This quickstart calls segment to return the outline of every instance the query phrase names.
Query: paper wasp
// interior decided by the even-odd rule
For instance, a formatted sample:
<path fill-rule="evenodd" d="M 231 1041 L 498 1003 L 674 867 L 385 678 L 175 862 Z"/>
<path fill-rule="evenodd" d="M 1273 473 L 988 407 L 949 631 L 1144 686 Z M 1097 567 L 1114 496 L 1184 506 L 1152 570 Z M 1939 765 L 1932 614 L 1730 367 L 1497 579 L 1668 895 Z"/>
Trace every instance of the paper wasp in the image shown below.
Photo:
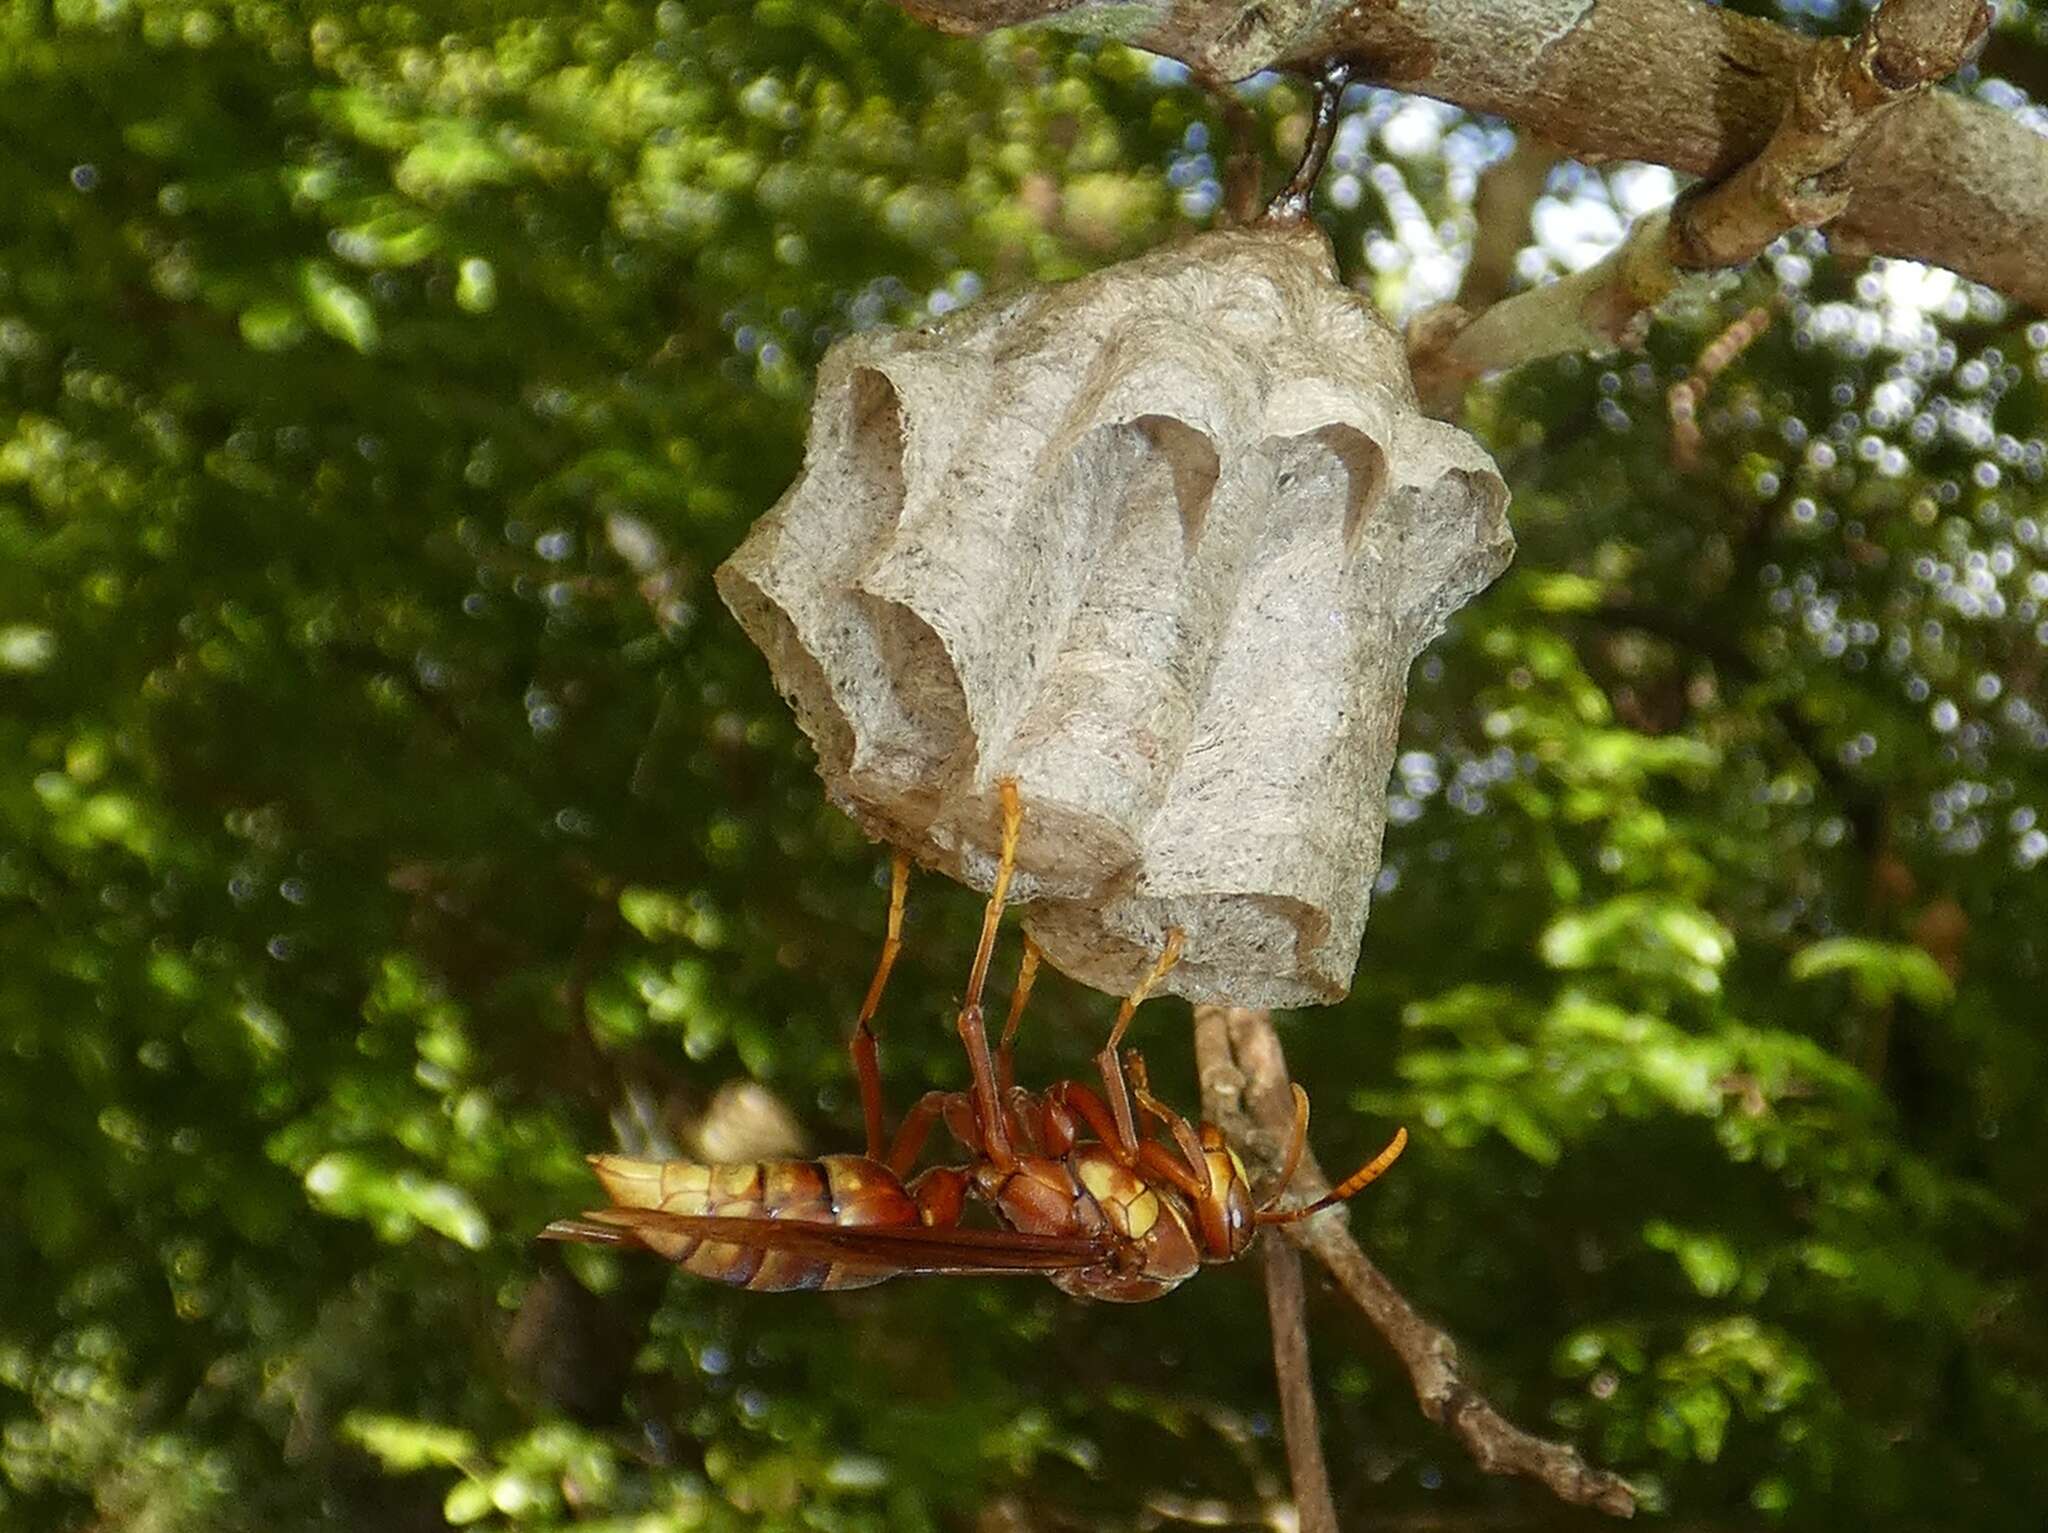
<path fill-rule="evenodd" d="M 1042 1274 L 1069 1294 L 1125 1303 L 1159 1297 L 1207 1264 L 1241 1256 L 1259 1225 L 1292 1223 L 1348 1198 L 1385 1172 L 1406 1144 L 1401 1130 L 1379 1155 L 1323 1197 L 1293 1209 L 1275 1207 L 1297 1169 L 1307 1134 L 1308 1099 L 1296 1085 L 1294 1122 L 1282 1175 L 1262 1205 L 1254 1202 L 1247 1171 L 1216 1125 L 1191 1122 L 1151 1095 L 1141 1055 L 1118 1049 L 1136 1009 L 1179 957 L 1181 932 L 1170 932 L 1158 960 L 1121 1005 L 1097 1064 L 1102 1089 L 1067 1080 L 1034 1094 L 1013 1082 L 1012 1045 L 1041 957 L 1028 938 L 1004 1031 L 992 1054 L 981 1001 L 1015 860 L 1022 815 L 1015 783 L 1002 782 L 1000 858 L 957 1026 L 973 1077 L 970 1091 L 926 1093 L 907 1113 L 892 1140 L 885 1133 L 874 1018 L 899 948 L 909 862 L 900 854 L 894 863 L 886 941 L 850 1040 L 866 1128 L 866 1155 L 719 1165 L 601 1155 L 591 1161 L 613 1206 L 549 1225 L 543 1237 L 646 1249 L 699 1276 L 759 1291 L 835 1290 L 869 1286 L 901 1274 Z M 935 1123 L 942 1123 L 970 1156 L 966 1164 L 911 1172 Z M 970 1197 L 993 1212 L 997 1228 L 963 1224 Z M 1141 1133 L 1141 1117 L 1166 1137 Z"/>

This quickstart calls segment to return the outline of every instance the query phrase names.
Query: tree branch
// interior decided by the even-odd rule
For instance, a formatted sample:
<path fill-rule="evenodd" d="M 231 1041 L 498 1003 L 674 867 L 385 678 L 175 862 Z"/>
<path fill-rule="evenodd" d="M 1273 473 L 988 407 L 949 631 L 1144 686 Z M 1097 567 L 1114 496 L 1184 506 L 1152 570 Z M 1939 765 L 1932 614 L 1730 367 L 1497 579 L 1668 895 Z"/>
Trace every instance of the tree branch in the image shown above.
<path fill-rule="evenodd" d="M 1320 1429 L 1312 1382 L 1306 1315 L 1306 1299 L 1299 1253 L 1284 1241 L 1266 1241 L 1263 1262 L 1277 1386 L 1292 1486 L 1300 1533 L 1338 1533 L 1339 1528 L 1320 1439 Z"/>
<path fill-rule="evenodd" d="M 1848 169 L 1851 156 L 1885 118 L 1953 71 L 1988 32 L 1992 12 L 1984 0 L 1884 0 L 1856 38 L 1830 38 L 1813 45 L 1800 63 L 1792 96 L 1770 141 L 1737 171 L 1682 199 L 1672 219 L 1673 262 L 1681 268 L 1710 269 L 1747 263 L 1787 229 L 1831 224 L 1849 208 L 1853 194 Z"/>
<path fill-rule="evenodd" d="M 1881 123 L 1956 68 L 1989 27 L 1990 11 L 1984 0 L 1886 0 L 1856 37 L 1825 39 L 1807 51 L 1777 129 L 1755 157 L 1718 181 L 1693 188 L 1667 212 L 1640 219 L 1617 249 L 1587 270 L 1503 300 L 1468 320 L 1459 309 L 1431 310 L 1410 327 L 1411 362 L 1425 410 L 1446 415 L 1475 378 L 1553 354 L 1606 351 L 1637 342 L 1651 313 L 1690 273 L 1744 264 L 1787 230 L 1832 225 L 1850 204 L 1849 162 Z"/>
<path fill-rule="evenodd" d="M 1530 236 L 1532 211 L 1545 190 L 1550 173 L 1563 157 L 1558 147 L 1534 132 L 1523 132 L 1507 157 L 1491 166 L 1479 179 L 1474 201 L 1475 236 L 1473 246 L 1455 302 L 1467 313 L 1476 313 L 1507 296 L 1514 282 L 1516 260 Z"/>
<path fill-rule="evenodd" d="M 1571 1446 L 1534 1437 L 1507 1420 L 1464 1379 L 1456 1342 L 1416 1310 L 1356 1244 L 1342 1210 L 1334 1210 L 1281 1229 L 1287 1239 L 1322 1263 L 1340 1287 L 1390 1345 L 1407 1370 L 1424 1416 L 1449 1428 L 1485 1473 L 1518 1475 L 1541 1482 L 1563 1501 L 1624 1517 L 1634 1514 L 1635 1494 L 1623 1479 L 1588 1465 Z M 1270 1177 L 1281 1164 L 1293 1107 L 1285 1060 L 1268 1011 L 1200 1005 L 1195 1008 L 1195 1043 L 1205 1114 Z M 1311 1153 L 1305 1154 L 1294 1184 L 1301 1197 L 1314 1198 L 1330 1187 Z"/>
<path fill-rule="evenodd" d="M 1785 120 L 1816 45 L 1787 28 L 1691 0 L 1376 0 L 1369 4 L 1336 4 L 1329 0 L 902 0 L 913 13 L 949 30 L 973 32 L 1031 20 L 1116 38 L 1181 59 L 1208 76 L 1237 79 L 1272 64 L 1310 72 L 1331 56 L 1349 59 L 1363 77 L 1509 119 L 1581 157 L 1650 160 L 1718 183 L 1758 158 Z M 1841 208 L 1830 232 L 1850 249 L 1938 263 L 2040 309 L 2048 304 L 2048 138 L 1992 107 L 1931 91 L 1912 95 L 1860 134 L 1826 188 Z M 1951 34 L 1916 21 L 1880 49 L 1885 59 L 1924 59 L 1927 36 Z"/>
<path fill-rule="evenodd" d="M 1456 305 L 1440 305 L 1416 317 L 1407 332 L 1411 367 L 1422 410 L 1442 418 L 1454 412 L 1468 384 L 1480 377 L 1546 357 L 1572 353 L 1604 353 L 1638 342 L 1653 309 L 1675 289 L 1681 277 L 1671 258 L 1670 213 L 1658 212 L 1639 219 L 1620 246 L 1589 268 L 1507 297 L 1469 318 Z"/>

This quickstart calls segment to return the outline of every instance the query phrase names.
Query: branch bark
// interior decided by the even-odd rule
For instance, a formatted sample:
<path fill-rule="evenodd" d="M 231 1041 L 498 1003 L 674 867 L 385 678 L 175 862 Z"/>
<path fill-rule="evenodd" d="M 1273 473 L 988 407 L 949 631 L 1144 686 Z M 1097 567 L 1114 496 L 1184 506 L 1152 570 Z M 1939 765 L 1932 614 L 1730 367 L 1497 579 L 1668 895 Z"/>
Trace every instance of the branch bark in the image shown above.
<path fill-rule="evenodd" d="M 1640 219 L 1618 248 L 1588 270 L 1501 301 L 1468 320 L 1464 308 L 1445 307 L 1418 317 L 1410 332 L 1411 363 L 1425 410 L 1449 415 L 1471 380 L 1551 354 L 1605 351 L 1635 343 L 1655 307 L 1691 273 L 1744 264 L 1790 228 L 1830 226 L 1849 206 L 1848 166 L 1854 153 L 1886 119 L 1955 69 L 1986 32 L 1991 15 L 1983 0 L 1886 0 L 1856 37 L 1827 39 L 1810 48 L 1799 68 L 1796 87 L 1774 134 L 1751 160 L 1720 180 L 1695 186 L 1667 212 Z"/>
<path fill-rule="evenodd" d="M 1582 158 L 1645 159 L 1718 183 L 1760 156 L 1787 115 L 1816 44 L 1781 26 L 1693 0 L 1387 0 L 1347 4 L 1321 0 L 902 0 L 913 13 L 948 30 L 974 32 L 1029 21 L 1113 37 L 1181 59 L 1205 75 L 1229 80 L 1275 65 L 1309 72 L 1334 56 L 1354 62 L 1361 77 L 1513 120 Z M 1830 226 L 1834 238 L 1857 251 L 1931 261 L 1999 289 L 2032 308 L 2048 304 L 2048 138 L 1994 108 L 1947 93 L 1915 93 L 1864 133 L 1829 184 L 1842 209 Z M 1924 45 L 1917 23 L 1893 48 L 1901 58 Z"/>
<path fill-rule="evenodd" d="M 1532 211 L 1544 192 L 1550 173 L 1563 157 L 1558 147 L 1536 133 L 1522 133 L 1509 155 L 1489 168 L 1480 178 L 1472 208 L 1476 226 L 1473 246 L 1455 302 L 1467 313 L 1476 313 L 1506 297 L 1513 286 L 1517 256 L 1530 239 Z"/>
<path fill-rule="evenodd" d="M 1472 317 L 1450 305 L 1419 316 L 1409 331 L 1409 357 L 1424 410 L 1451 414 L 1472 379 L 1562 352 L 1603 352 L 1635 343 L 1654 310 L 1690 272 L 1742 265 L 1785 231 L 1834 223 L 1850 201 L 1845 178 L 1850 158 L 1882 121 L 1956 69 L 1992 23 L 1986 0 L 1885 0 L 1856 37 L 1830 37 L 1807 52 L 1783 120 L 1756 157 L 1729 177 L 1695 186 L 1668 212 L 1639 219 L 1618 248 L 1582 272 L 1504 300 Z"/>
<path fill-rule="evenodd" d="M 1587 1464 L 1571 1446 L 1535 1437 L 1506 1419 L 1464 1379 L 1456 1341 L 1418 1312 L 1357 1244 L 1340 1209 L 1279 1229 L 1288 1241 L 1318 1260 L 1391 1347 L 1407 1371 L 1424 1415 L 1449 1429 L 1486 1473 L 1518 1475 L 1541 1482 L 1562 1500 L 1623 1517 L 1632 1516 L 1636 1497 L 1625 1480 Z M 1268 1011 L 1207 1005 L 1195 1007 L 1195 1045 L 1206 1119 L 1217 1124 L 1268 1178 L 1275 1174 L 1282 1160 L 1294 1108 L 1285 1060 Z M 1311 1153 L 1305 1153 L 1294 1183 L 1297 1195 L 1312 1200 L 1330 1187 Z"/>
<path fill-rule="evenodd" d="M 1603 353 L 1637 343 L 1654 308 L 1676 288 L 1681 276 L 1672 259 L 1671 213 L 1657 211 L 1638 220 L 1620 246 L 1589 268 L 1510 296 L 1470 317 L 1457 305 L 1439 305 L 1415 317 L 1407 338 L 1414 381 L 1423 412 L 1450 419 L 1472 380 L 1543 358 L 1570 353 Z"/>
<path fill-rule="evenodd" d="M 1340 1533 L 1320 1439 L 1320 1429 L 1311 1376 L 1305 1293 L 1299 1251 L 1283 1241 L 1268 1241 L 1262 1254 L 1277 1385 L 1299 1533 Z"/>
<path fill-rule="evenodd" d="M 1788 228 L 1829 225 L 1849 208 L 1853 195 L 1848 166 L 1858 148 L 1886 118 L 1954 71 L 1986 34 L 1993 18 L 1986 0 L 1884 0 L 1856 38 L 1830 38 L 1813 45 L 1800 63 L 1792 96 L 1770 141 L 1739 169 L 1681 200 L 1672 220 L 1673 258 L 1678 267 L 1700 270 L 1748 262 Z"/>

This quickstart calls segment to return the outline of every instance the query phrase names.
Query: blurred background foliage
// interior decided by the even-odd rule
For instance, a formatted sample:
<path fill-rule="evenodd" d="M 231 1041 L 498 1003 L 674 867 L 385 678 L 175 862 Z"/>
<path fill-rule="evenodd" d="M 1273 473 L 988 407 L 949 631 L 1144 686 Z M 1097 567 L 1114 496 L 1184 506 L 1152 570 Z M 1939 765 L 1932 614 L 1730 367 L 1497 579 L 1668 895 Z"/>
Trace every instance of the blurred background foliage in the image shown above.
<path fill-rule="evenodd" d="M 832 338 L 1105 263 L 1214 218 L 1226 136 L 1218 106 L 1172 65 L 1041 36 L 943 40 L 884 6 L 764 0 L 313 5 L 294 0 L 5 0 L 0 5 L 0 1523 L 10 1528 L 1000 1529 L 1274 1525 L 1284 1488 L 1260 1296 L 1248 1265 L 1136 1309 L 1085 1306 L 1028 1283 L 910 1281 L 843 1298 L 741 1295 L 531 1237 L 593 1196 L 580 1155 L 624 1140 L 729 1156 L 858 1143 L 844 1034 L 880 939 L 883 861 L 819 799 L 806 750 L 707 576 L 795 471 L 810 369 Z M 1457 1332 L 1503 1406 L 1628 1474 L 1679 1527 L 2035 1527 L 2048 1500 L 2048 1048 L 2042 1000 L 2048 926 L 2048 517 L 2042 433 L 2048 326 L 1940 273 L 1793 245 L 1658 324 L 1644 355 L 1551 364 L 1479 391 L 1471 414 L 1514 484 L 1519 564 L 1417 667 L 1376 911 L 1352 999 L 1284 1024 L 1333 1166 L 1408 1122 L 1416 1144 L 1352 1217 L 1398 1281 Z M 1447 108 L 1356 90 L 1319 208 L 1346 268 L 1397 316 L 1454 290 L 1477 177 L 1514 136 Z M 1319 1385 L 1340 1502 L 1362 1526 L 1512 1528 L 1572 1523 L 1534 1487 L 1484 1480 L 1430 1424 L 1362 1322 L 1326 1297 L 1315 1310 Z M 921 881 L 884 1029 L 891 1097 L 964 1079 L 947 1021 L 978 911 L 964 891 Z M 1535 210 L 1520 277 L 1582 264 L 1673 188 L 1662 171 L 1562 164 Z M 1706 398 L 1697 450 L 1678 452 L 1664 396 L 1715 334 L 1755 303 L 1776 321 Z M 1052 981 L 1025 1039 L 1026 1079 L 1083 1072 L 1110 1004 Z M 2041 121 L 2019 81 L 2048 76 L 2040 12 L 2018 6 L 1963 89 Z M 1300 91 L 1263 79 L 1238 93 L 1276 180 L 1304 129 Z M 1193 1100 L 1184 1006 L 1158 1003 L 1139 1026 L 1172 1096 Z M 1801 3 L 1809 31 L 1857 22 Z"/>

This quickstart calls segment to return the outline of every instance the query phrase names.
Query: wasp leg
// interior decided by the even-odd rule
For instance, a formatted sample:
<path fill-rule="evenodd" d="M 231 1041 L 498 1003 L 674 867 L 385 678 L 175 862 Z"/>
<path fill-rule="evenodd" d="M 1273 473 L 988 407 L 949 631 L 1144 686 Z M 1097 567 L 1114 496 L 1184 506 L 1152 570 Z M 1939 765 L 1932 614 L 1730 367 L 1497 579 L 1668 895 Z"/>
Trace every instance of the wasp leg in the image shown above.
<path fill-rule="evenodd" d="M 1059 1094 L 1060 1088 L 1056 1086 L 1039 1098 L 1020 1090 L 1012 1100 L 1019 1119 L 1031 1130 L 1027 1136 L 1034 1153 L 1062 1159 L 1072 1150 L 1077 1140 L 1077 1129 L 1072 1112 Z"/>
<path fill-rule="evenodd" d="M 877 1038 L 870 1022 L 877 1011 L 893 965 L 901 948 L 901 934 L 910 864 L 908 854 L 898 850 L 892 860 L 891 890 L 885 941 L 871 982 L 861 1007 L 849 1047 L 859 1086 L 866 1132 L 868 1158 L 882 1160 L 886 1148 Z"/>
<path fill-rule="evenodd" d="M 996 1072 L 999 1086 L 1007 1098 L 1015 1086 L 1013 1048 L 1042 957 L 1042 951 L 1028 935 L 1023 939 L 1023 954 L 1006 1021 L 996 1052 Z"/>
<path fill-rule="evenodd" d="M 907 1176 L 923 1150 L 933 1126 L 942 1120 L 961 1139 L 960 1129 L 972 1127 L 972 1112 L 961 1092 L 930 1091 L 924 1094 L 906 1113 L 885 1156 L 876 1156 L 899 1178 Z M 981 1154 L 981 1147 L 969 1136 L 963 1138 L 963 1147 L 973 1154 Z M 953 1110 L 957 1105 L 967 1108 L 964 1112 Z"/>
<path fill-rule="evenodd" d="M 1195 1128 L 1186 1118 L 1151 1094 L 1145 1062 L 1137 1049 L 1127 1050 L 1124 1057 L 1138 1109 L 1152 1118 L 1168 1131 L 1197 1181 L 1203 1196 L 1208 1196 L 1213 1181 L 1208 1161 Z"/>
<path fill-rule="evenodd" d="M 1001 809 L 1001 845 L 996 876 L 986 905 L 981 935 L 957 1025 L 973 1079 L 972 1093 L 985 1157 L 1000 1170 L 1010 1170 L 1015 1162 L 1003 1100 L 985 1029 L 981 1001 L 1000 920 L 1015 867 L 1017 844 L 1021 827 L 1021 809 L 1016 782 L 1006 778 L 999 786 Z"/>
<path fill-rule="evenodd" d="M 927 1227 L 953 1228 L 960 1224 L 971 1180 L 969 1173 L 962 1167 L 934 1167 L 910 1182 L 907 1189 L 917 1205 L 921 1221 Z"/>
<path fill-rule="evenodd" d="M 1015 1079 L 1014 1044 L 1042 957 L 1041 949 L 1027 935 L 1004 1029 L 996 1048 L 995 1067 L 998 1092 L 1009 1114 L 1007 1125 L 1014 1141 L 1031 1144 L 1038 1138 L 1030 1121 L 1030 1094 L 1018 1090 Z"/>
<path fill-rule="evenodd" d="M 1090 1087 L 1080 1082 L 1068 1080 L 1055 1083 L 1044 1095 L 1049 1108 L 1059 1112 L 1070 1138 L 1072 1131 L 1072 1119 L 1077 1116 L 1100 1143 L 1113 1147 L 1119 1142 L 1115 1118 L 1101 1096 Z"/>
<path fill-rule="evenodd" d="M 1137 1160 L 1140 1141 L 1131 1099 L 1119 1053 L 1120 1044 L 1138 1006 L 1179 959 L 1184 935 L 1178 927 L 1169 930 L 1161 955 L 1120 1006 L 1109 1039 L 1095 1059 L 1104 1087 L 1104 1096 L 1113 1119 L 1115 1134 L 1110 1146 L 1122 1164 L 1133 1165 Z"/>

